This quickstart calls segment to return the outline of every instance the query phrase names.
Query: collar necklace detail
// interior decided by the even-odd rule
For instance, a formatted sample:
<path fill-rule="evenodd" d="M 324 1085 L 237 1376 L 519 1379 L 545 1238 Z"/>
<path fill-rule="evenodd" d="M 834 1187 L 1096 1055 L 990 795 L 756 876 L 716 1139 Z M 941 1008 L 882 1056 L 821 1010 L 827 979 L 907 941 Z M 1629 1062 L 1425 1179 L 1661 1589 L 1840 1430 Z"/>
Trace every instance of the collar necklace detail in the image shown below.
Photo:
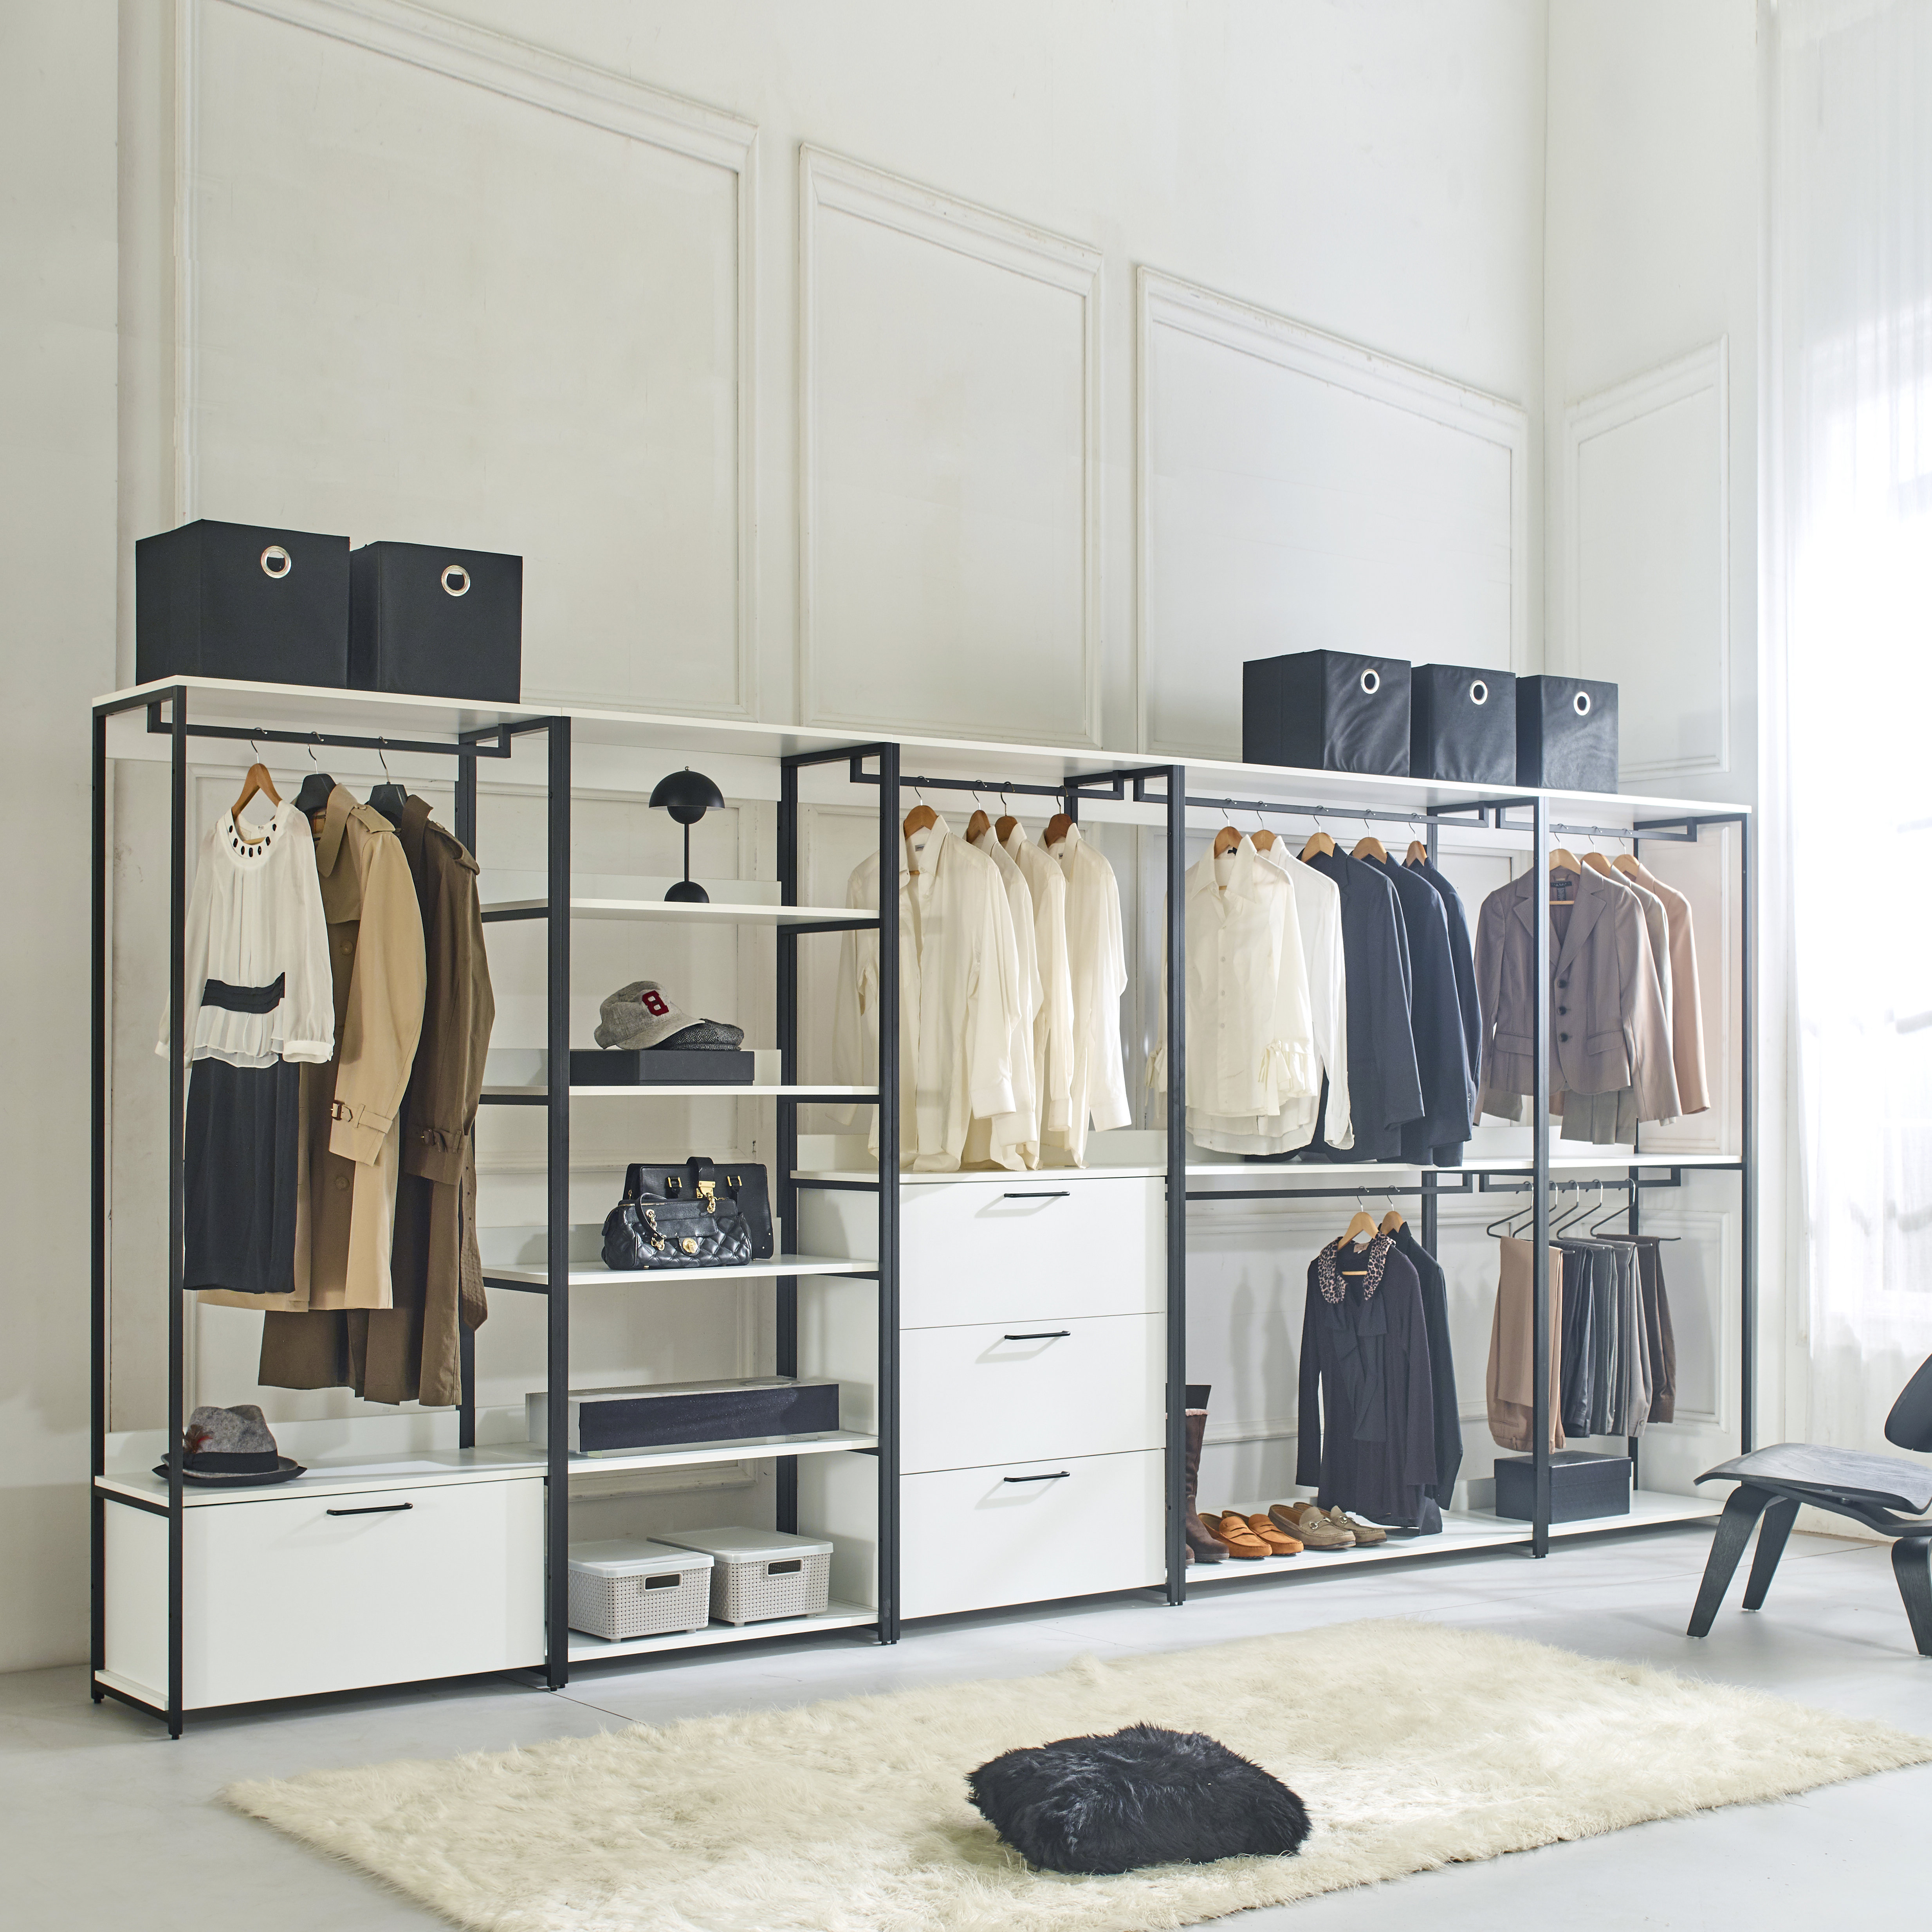
<path fill-rule="evenodd" d="M 1344 1300 L 1347 1288 L 1338 1266 L 1342 1243 L 1339 1238 L 1321 1250 L 1317 1259 L 1317 1278 L 1322 1295 L 1329 1304 L 1338 1305 Z M 1393 1236 L 1378 1236 L 1371 1238 L 1366 1250 L 1366 1273 L 1362 1290 L 1364 1302 L 1372 1298 L 1378 1286 L 1394 1242 Z"/>

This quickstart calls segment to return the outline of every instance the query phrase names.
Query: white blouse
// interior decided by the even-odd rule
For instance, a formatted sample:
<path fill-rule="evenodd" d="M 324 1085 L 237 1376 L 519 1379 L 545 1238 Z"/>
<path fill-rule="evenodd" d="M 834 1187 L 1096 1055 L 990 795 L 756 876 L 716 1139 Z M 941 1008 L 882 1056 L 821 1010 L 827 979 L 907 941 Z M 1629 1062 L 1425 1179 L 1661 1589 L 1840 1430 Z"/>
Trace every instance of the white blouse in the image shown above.
<path fill-rule="evenodd" d="M 1039 1098 L 1034 1063 L 1034 1028 L 1043 1000 L 1031 894 L 1024 876 L 1011 856 L 998 844 L 990 824 L 977 839 L 968 842 L 994 862 L 1006 890 L 1016 954 L 1018 998 L 1010 1054 L 1014 1112 L 994 1121 L 979 1116 L 970 1123 L 964 1161 L 968 1166 L 988 1161 L 1009 1168 L 1033 1168 L 1039 1166 Z"/>
<path fill-rule="evenodd" d="M 994 1121 L 998 1146 L 1015 1111 L 1011 1053 L 1021 1006 L 1016 948 L 1005 883 L 994 862 L 951 832 L 943 819 L 904 842 L 898 889 L 902 1164 L 926 1172 L 958 1169 L 974 1118 Z M 845 934 L 834 1025 L 834 1058 L 841 1082 L 870 1086 L 877 1084 L 879 945 L 876 930 Z M 868 854 L 848 880 L 847 906 L 874 910 L 880 903 L 878 857 Z M 875 1114 L 870 1139 L 878 1146 Z"/>
<path fill-rule="evenodd" d="M 1042 999 L 1034 1024 L 1033 1066 L 1041 1130 L 1065 1132 L 1070 1120 L 1074 1050 L 1073 994 L 1066 924 L 1067 880 L 1060 866 L 1040 846 L 1028 842 L 1022 827 L 1016 822 L 1004 848 L 1023 875 L 1033 899 L 1033 926 Z"/>
<path fill-rule="evenodd" d="M 263 826 L 244 819 L 238 828 L 227 811 L 209 828 L 201 844 L 184 933 L 184 1034 L 188 1060 L 214 1058 L 242 1067 L 263 1067 L 280 1060 L 326 1064 L 335 1053 L 334 1005 L 326 923 L 313 838 L 307 818 L 285 800 Z M 164 1000 L 156 1051 L 164 1058 L 169 1051 L 169 1012 Z"/>
<path fill-rule="evenodd" d="M 1120 1020 L 1120 1001 L 1128 983 L 1118 884 L 1108 861 L 1084 839 L 1076 824 L 1046 851 L 1058 862 L 1067 884 L 1066 925 L 1073 1005 L 1074 1046 L 1067 1126 L 1042 1137 L 1042 1165 L 1084 1166 L 1088 1123 L 1102 1130 L 1126 1127 L 1132 1119 L 1126 1096 Z"/>

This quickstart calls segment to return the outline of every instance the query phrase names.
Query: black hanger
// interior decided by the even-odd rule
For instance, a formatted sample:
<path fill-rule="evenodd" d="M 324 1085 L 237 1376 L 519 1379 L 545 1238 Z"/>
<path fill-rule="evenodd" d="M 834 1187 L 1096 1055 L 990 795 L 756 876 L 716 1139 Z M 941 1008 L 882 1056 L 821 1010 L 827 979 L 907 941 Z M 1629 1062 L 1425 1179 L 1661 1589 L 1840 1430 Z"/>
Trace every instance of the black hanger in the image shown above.
<path fill-rule="evenodd" d="M 382 740 L 378 739 L 379 757 L 386 775 L 385 782 L 376 784 L 369 796 L 368 803 L 395 826 L 400 826 L 407 802 L 407 795 L 403 786 L 388 779 Z"/>
<path fill-rule="evenodd" d="M 1513 1210 L 1489 1224 L 1486 1232 L 1491 1237 L 1497 1236 L 1499 1227 L 1507 1231 L 1510 1225 L 1527 1214 L 1533 1218 L 1535 1203 L 1532 1201 L 1527 1208 Z"/>
<path fill-rule="evenodd" d="M 306 776 L 295 800 L 296 808 L 305 816 L 312 818 L 324 811 L 336 784 L 333 777 L 317 768 Z M 315 755 L 312 746 L 309 753 L 313 765 Z M 320 734 L 311 734 L 315 742 L 320 742 Z"/>

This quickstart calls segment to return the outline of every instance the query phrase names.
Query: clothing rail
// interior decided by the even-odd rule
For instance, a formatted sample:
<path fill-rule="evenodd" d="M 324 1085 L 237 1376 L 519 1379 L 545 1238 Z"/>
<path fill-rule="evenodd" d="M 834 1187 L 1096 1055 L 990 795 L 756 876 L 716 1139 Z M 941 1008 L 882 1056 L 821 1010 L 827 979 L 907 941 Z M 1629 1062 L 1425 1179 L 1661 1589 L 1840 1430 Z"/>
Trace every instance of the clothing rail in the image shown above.
<path fill-rule="evenodd" d="M 509 758 L 513 754 L 512 737 L 518 730 L 529 728 L 506 724 L 478 734 L 464 733 L 456 741 L 400 740 L 374 737 L 190 722 L 185 726 L 187 736 L 243 741 L 286 743 L 320 748 L 336 747 L 474 758 Z M 147 705 L 146 729 L 149 735 L 171 736 L 173 726 L 163 720 L 160 700 Z M 493 745 L 482 741 L 491 736 L 496 740 Z"/>
<path fill-rule="evenodd" d="M 1414 1196 L 1432 1202 L 1484 1192 L 1522 1192 L 1532 1191 L 1536 1183 L 1527 1179 L 1508 1184 L 1493 1182 L 1487 1172 L 1472 1168 L 1462 1172 L 1460 1185 L 1444 1187 L 1424 1184 L 1390 1187 L 1373 1185 L 1357 1187 L 1189 1190 L 1186 1198 L 1191 1201 L 1245 1201 L 1274 1199 L 1390 1198 Z M 1684 1169 L 1672 1166 L 1668 1178 L 1648 1179 L 1636 1176 L 1603 1180 L 1580 1180 L 1549 1182 L 1549 1190 L 1553 1193 L 1664 1190 L 1682 1187 Z"/>

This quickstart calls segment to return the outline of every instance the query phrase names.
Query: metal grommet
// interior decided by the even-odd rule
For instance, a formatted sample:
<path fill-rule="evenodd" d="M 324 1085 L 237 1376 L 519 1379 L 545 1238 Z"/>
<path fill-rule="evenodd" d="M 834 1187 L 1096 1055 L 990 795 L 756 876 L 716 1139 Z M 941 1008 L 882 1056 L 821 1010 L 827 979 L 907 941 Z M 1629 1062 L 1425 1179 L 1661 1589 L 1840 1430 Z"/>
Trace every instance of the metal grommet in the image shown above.
<path fill-rule="evenodd" d="M 451 563 L 445 567 L 441 574 L 440 582 L 446 592 L 453 597 L 460 597 L 466 594 L 470 586 L 470 576 L 466 567 L 459 563 Z"/>
<path fill-rule="evenodd" d="M 1364 694 L 1372 696 L 1379 690 L 1382 681 L 1379 672 L 1372 668 L 1364 670 L 1360 675 L 1360 683 Z"/>
<path fill-rule="evenodd" d="M 1579 718 L 1588 716 L 1592 708 L 1592 699 L 1588 692 L 1579 690 L 1572 700 L 1572 708 Z"/>
<path fill-rule="evenodd" d="M 1489 687 L 1484 680 L 1479 679 L 1472 682 L 1468 694 L 1471 703 L 1480 706 L 1487 702 L 1490 694 Z"/>
<path fill-rule="evenodd" d="M 259 561 L 262 572 L 270 578 L 278 580 L 286 576 L 292 568 L 292 559 L 285 548 L 278 544 L 271 544 L 261 552 Z"/>

